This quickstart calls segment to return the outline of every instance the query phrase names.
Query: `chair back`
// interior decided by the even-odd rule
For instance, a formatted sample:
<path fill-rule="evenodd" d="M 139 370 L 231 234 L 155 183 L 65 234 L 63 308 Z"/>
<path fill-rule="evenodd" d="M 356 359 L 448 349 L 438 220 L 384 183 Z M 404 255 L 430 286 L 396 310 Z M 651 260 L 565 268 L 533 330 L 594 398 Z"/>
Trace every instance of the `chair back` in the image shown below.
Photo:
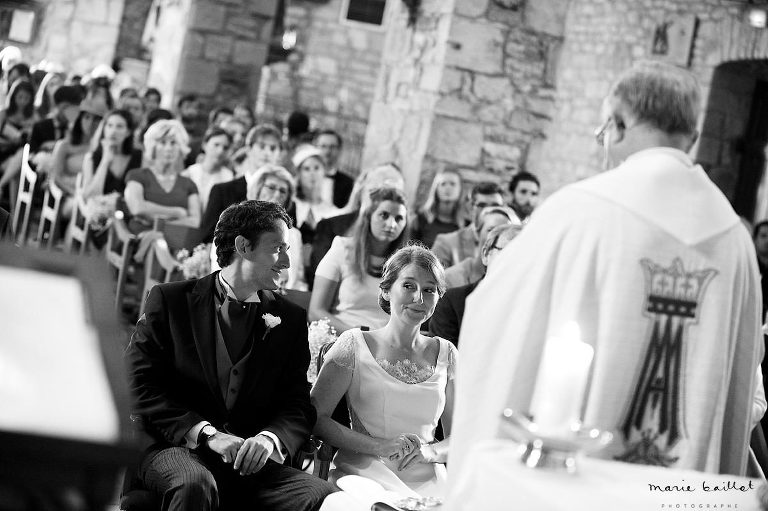
<path fill-rule="evenodd" d="M 45 194 L 39 222 L 37 237 L 37 242 L 40 248 L 49 249 L 53 247 L 58 230 L 60 217 L 64 195 L 64 192 L 51 180 L 48 184 Z"/>
<path fill-rule="evenodd" d="M 38 176 L 34 171 L 29 164 L 29 143 L 23 147 L 22 157 L 20 179 L 11 227 L 15 240 L 19 245 L 24 246 L 27 241 L 29 225 L 29 221 L 32 208 L 34 191 Z"/>
<path fill-rule="evenodd" d="M 65 236 L 65 250 L 70 253 L 76 252 L 83 255 L 87 250 L 90 239 L 90 231 L 89 227 L 91 219 L 89 210 L 86 206 L 86 202 L 83 193 L 83 173 L 78 173 L 76 180 L 76 191 L 73 202 L 72 214 L 70 220 Z"/>
<path fill-rule="evenodd" d="M 180 264 L 176 260 L 171 253 L 166 240 L 161 238 L 154 241 L 144 259 L 144 279 L 142 297 L 139 315 L 143 314 L 146 298 L 149 292 L 155 284 L 170 282 L 174 276 L 174 272 L 180 268 Z"/>
<path fill-rule="evenodd" d="M 126 299 L 126 287 L 128 274 L 131 266 L 131 261 L 138 238 L 130 232 L 126 224 L 121 211 L 117 211 L 114 216 L 109 231 L 107 244 L 106 257 L 109 265 L 117 271 L 117 276 L 115 302 L 115 308 L 118 313 L 122 312 L 123 306 Z"/>

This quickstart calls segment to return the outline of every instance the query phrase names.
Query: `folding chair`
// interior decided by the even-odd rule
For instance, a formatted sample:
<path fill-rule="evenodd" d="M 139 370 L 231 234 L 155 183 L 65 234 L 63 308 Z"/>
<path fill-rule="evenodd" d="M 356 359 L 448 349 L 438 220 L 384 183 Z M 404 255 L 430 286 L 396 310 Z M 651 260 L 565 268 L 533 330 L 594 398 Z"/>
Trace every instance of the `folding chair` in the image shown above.
<path fill-rule="evenodd" d="M 82 185 L 83 177 L 82 173 L 78 173 L 76 180 L 76 193 L 74 198 L 72 214 L 65 236 L 65 250 L 69 253 L 76 251 L 80 254 L 84 254 L 87 250 L 90 239 L 90 232 L 89 225 L 91 220 L 89 211 L 86 205 L 82 192 Z"/>
<path fill-rule="evenodd" d="M 118 313 L 122 312 L 127 298 L 128 276 L 132 269 L 132 258 L 138 238 L 130 232 L 125 222 L 121 211 L 117 211 L 114 216 L 112 223 L 109 230 L 107 245 L 106 256 L 109 265 L 117 271 L 117 277 L 115 301 L 115 308 Z M 138 299 L 138 292 L 135 298 Z M 130 305 L 136 305 L 135 302 Z"/>
<path fill-rule="evenodd" d="M 24 246 L 27 241 L 29 226 L 29 221 L 32 208 L 35 185 L 39 176 L 32 169 L 29 164 L 29 146 L 27 143 L 23 149 L 20 179 L 11 227 L 14 239 L 19 245 Z"/>
<path fill-rule="evenodd" d="M 64 195 L 63 191 L 52 181 L 50 181 L 46 190 L 40 217 L 37 237 L 37 241 L 39 248 L 46 249 L 50 249 L 54 246 L 54 242 L 57 234 Z"/>
<path fill-rule="evenodd" d="M 153 243 L 144 260 L 144 279 L 142 296 L 139 315 L 143 314 L 146 298 L 149 292 L 154 285 L 171 281 L 175 272 L 181 267 L 171 253 L 167 243 L 164 239 L 158 239 Z"/>

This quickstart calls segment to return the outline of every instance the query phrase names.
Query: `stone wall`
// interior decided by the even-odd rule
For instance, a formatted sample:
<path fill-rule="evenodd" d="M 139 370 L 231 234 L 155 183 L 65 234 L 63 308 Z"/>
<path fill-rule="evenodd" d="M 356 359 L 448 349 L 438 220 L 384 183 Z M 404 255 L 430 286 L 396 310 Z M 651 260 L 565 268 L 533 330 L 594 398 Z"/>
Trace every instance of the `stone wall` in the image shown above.
<path fill-rule="evenodd" d="M 123 0 L 38 0 L 41 8 L 39 12 L 40 20 L 35 37 L 30 45 L 25 45 L 10 41 L 0 40 L 2 46 L 11 44 L 20 48 L 25 61 L 33 65 L 44 59 L 60 64 L 67 71 L 84 74 L 100 64 L 112 65 L 123 9 Z"/>
<path fill-rule="evenodd" d="M 308 114 L 316 127 L 327 127 L 337 130 L 345 140 L 341 166 L 356 174 L 359 170 L 366 127 L 380 64 L 385 33 L 381 27 L 341 22 L 341 0 L 330 0 L 324 3 L 297 0 L 289 2 L 285 18 L 285 27 L 295 26 L 298 37 L 296 49 L 287 62 L 271 63 L 269 77 L 266 81 L 265 102 L 261 117 L 268 120 L 282 120 L 290 111 L 301 110 Z"/>
<path fill-rule="evenodd" d="M 158 28 L 149 81 L 163 91 L 164 104 L 171 105 L 182 94 L 196 94 L 206 109 L 216 105 L 230 105 L 245 101 L 249 105 L 254 104 L 258 89 L 261 69 L 266 60 L 277 0 L 166 0 L 165 9 Z"/>
<path fill-rule="evenodd" d="M 131 58 L 145 60 L 149 60 L 150 56 L 142 44 L 142 38 L 153 1 L 154 0 L 129 0 L 124 6 L 116 48 L 115 59 Z"/>
<path fill-rule="evenodd" d="M 446 168 L 457 168 L 468 182 L 490 179 L 505 183 L 522 167 L 532 147 L 540 141 L 554 114 L 555 101 L 554 80 L 564 25 L 567 0 L 542 0 L 527 3 L 510 0 L 464 0 L 453 2 L 424 1 L 418 23 L 412 30 L 404 25 L 404 7 L 396 17 L 398 23 L 390 31 L 392 42 L 407 41 L 405 48 L 386 46 L 382 71 L 383 79 L 378 90 L 366 142 L 366 157 L 376 160 L 382 152 L 394 156 L 403 163 L 409 190 L 417 203 L 422 199 L 435 173 Z M 385 129 L 392 121 L 409 126 L 410 132 L 404 138 L 400 129 Z M 426 141 L 426 147 L 409 147 L 409 139 L 415 142 Z M 410 123 L 414 115 L 420 120 Z"/>
<path fill-rule="evenodd" d="M 566 18 L 565 37 L 556 78 L 556 106 L 552 120 L 544 130 L 544 138 L 532 148 L 526 160 L 528 168 L 541 176 L 545 195 L 566 184 L 599 172 L 601 154 L 593 137 L 594 128 L 599 125 L 601 103 L 611 84 L 620 72 L 639 60 L 652 58 L 652 43 L 656 27 L 661 23 L 678 20 L 687 15 L 694 15 L 699 22 L 690 57 L 690 69 L 698 77 L 703 88 L 703 97 L 708 99 L 715 68 L 722 63 L 739 60 L 764 59 L 768 56 L 768 32 L 751 28 L 746 23 L 739 6 L 727 0 L 572 0 Z M 704 138 L 693 151 L 694 156 L 701 154 L 704 160 L 712 159 L 708 138 Z M 723 185 L 727 190 L 729 177 L 724 175 Z M 709 102 L 717 101 L 717 93 Z"/>

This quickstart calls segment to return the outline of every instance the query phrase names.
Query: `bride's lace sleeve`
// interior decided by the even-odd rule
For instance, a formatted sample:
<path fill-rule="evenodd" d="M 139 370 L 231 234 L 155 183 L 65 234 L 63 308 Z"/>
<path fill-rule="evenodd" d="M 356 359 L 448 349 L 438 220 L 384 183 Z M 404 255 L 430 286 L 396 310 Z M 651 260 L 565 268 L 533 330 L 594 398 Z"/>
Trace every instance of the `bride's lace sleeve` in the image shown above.
<path fill-rule="evenodd" d="M 333 363 L 351 372 L 354 372 L 356 361 L 356 342 L 352 331 L 346 331 L 337 339 L 325 355 L 323 364 Z"/>
<path fill-rule="evenodd" d="M 458 360 L 458 351 L 454 344 L 448 341 L 445 341 L 449 347 L 447 369 L 447 376 L 449 380 L 454 380 L 456 375 Z"/>

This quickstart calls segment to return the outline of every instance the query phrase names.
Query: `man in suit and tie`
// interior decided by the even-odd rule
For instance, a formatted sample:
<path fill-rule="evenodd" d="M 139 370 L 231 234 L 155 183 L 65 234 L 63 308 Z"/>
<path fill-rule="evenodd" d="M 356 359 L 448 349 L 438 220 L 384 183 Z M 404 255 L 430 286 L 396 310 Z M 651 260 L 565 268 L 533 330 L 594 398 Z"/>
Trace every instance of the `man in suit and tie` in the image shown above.
<path fill-rule="evenodd" d="M 338 166 L 343 143 L 341 137 L 335 130 L 325 129 L 319 131 L 314 138 L 313 143 L 321 152 L 326 165 L 326 178 L 323 184 L 322 195 L 322 199 L 328 203 L 333 203 L 336 207 L 341 208 L 346 206 L 350 196 L 354 183 L 354 179 L 340 170 Z"/>
<path fill-rule="evenodd" d="M 249 148 L 248 159 L 245 163 L 245 174 L 231 181 L 214 185 L 211 190 L 206 208 L 203 214 L 199 230 L 200 241 L 204 243 L 210 243 L 214 235 L 214 229 L 221 213 L 230 205 L 246 200 L 248 187 L 257 179 L 256 173 L 258 169 L 267 164 L 278 164 L 281 158 L 282 146 L 280 131 L 274 126 L 270 124 L 261 124 L 252 128 L 247 135 L 246 144 Z"/>
<path fill-rule="evenodd" d="M 470 195 L 472 210 L 472 224 L 450 233 L 439 234 L 433 243 L 432 250 L 446 269 L 468 258 L 478 256 L 479 247 L 478 218 L 483 209 L 490 206 L 503 206 L 503 192 L 498 184 L 491 182 L 481 182 L 474 186 Z"/>
<path fill-rule="evenodd" d="M 163 510 L 239 508 L 247 505 L 256 509 L 317 510 L 326 496 L 335 490 L 332 484 L 283 464 L 286 457 L 292 457 L 309 436 L 317 416 L 310 402 L 306 374 L 310 358 L 307 337 L 306 311 L 271 292 L 278 287 L 279 271 L 290 266 L 287 242 L 291 219 L 280 205 L 260 201 L 247 201 L 227 207 L 217 224 L 214 237 L 221 271 L 199 279 L 158 285 L 152 289 L 127 351 L 131 385 L 135 398 L 133 410 L 151 441 L 137 473 L 144 485 L 161 496 Z"/>

